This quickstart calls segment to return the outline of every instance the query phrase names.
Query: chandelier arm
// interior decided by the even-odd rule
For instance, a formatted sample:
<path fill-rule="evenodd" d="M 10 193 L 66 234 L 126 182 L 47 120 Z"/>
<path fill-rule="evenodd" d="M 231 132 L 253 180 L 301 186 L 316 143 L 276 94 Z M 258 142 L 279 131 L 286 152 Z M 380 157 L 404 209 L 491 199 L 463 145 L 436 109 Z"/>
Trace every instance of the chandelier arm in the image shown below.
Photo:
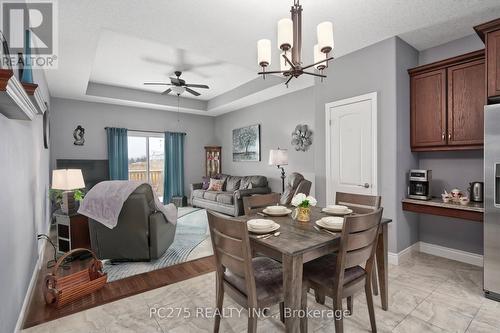
<path fill-rule="evenodd" d="M 282 56 L 285 60 L 291 67 L 294 71 L 296 68 L 296 67 L 288 58 L 284 53 Z"/>
<path fill-rule="evenodd" d="M 303 71 L 303 74 L 306 74 L 319 77 L 324 78 L 328 77 L 327 76 L 322 74 L 313 73 L 311 72 Z"/>
<path fill-rule="evenodd" d="M 285 83 L 286 86 L 288 86 L 288 84 L 293 77 L 292 74 L 287 80 Z"/>
<path fill-rule="evenodd" d="M 290 71 L 286 70 L 283 70 L 285 71 L 271 71 L 259 72 L 258 75 L 271 74 L 280 74 L 285 73 Z"/>
<path fill-rule="evenodd" d="M 330 58 L 326 58 L 320 61 L 304 67 L 301 68 L 303 69 L 307 69 L 311 67 L 315 66 L 324 62 L 327 62 L 335 58 L 333 57 L 328 57 Z"/>

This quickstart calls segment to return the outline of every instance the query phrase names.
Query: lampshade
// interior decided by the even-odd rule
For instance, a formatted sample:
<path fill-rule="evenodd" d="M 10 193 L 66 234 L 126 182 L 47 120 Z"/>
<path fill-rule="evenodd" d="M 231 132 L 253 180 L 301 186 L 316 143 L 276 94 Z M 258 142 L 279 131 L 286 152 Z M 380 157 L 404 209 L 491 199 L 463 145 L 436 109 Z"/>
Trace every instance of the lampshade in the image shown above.
<path fill-rule="evenodd" d="M 334 46 L 333 35 L 333 24 L 330 22 L 326 21 L 319 24 L 318 23 L 317 30 L 318 46 L 320 51 L 324 53 L 328 53 L 332 50 Z"/>
<path fill-rule="evenodd" d="M 282 50 L 282 51 L 286 51 L 292 48 L 293 46 L 293 22 L 290 18 L 285 18 L 278 21 L 278 37 L 277 35 L 278 48 Z"/>
<path fill-rule="evenodd" d="M 288 150 L 284 149 L 272 149 L 271 151 L 270 149 L 269 160 L 269 165 L 278 166 L 288 165 Z"/>
<path fill-rule="evenodd" d="M 316 63 L 326 59 L 326 57 L 325 53 L 321 52 L 317 43 L 315 46 L 314 44 L 314 63 Z M 324 62 L 314 66 L 319 70 L 321 70 L 325 68 L 326 67 L 326 63 Z"/>
<path fill-rule="evenodd" d="M 264 67 L 269 66 L 271 63 L 271 41 L 268 39 L 262 39 L 257 42 L 258 56 L 258 62 L 259 66 Z"/>
<path fill-rule="evenodd" d="M 289 71 L 291 68 L 290 64 L 286 61 L 282 55 L 285 53 L 281 53 L 280 56 L 280 70 L 283 71 Z"/>
<path fill-rule="evenodd" d="M 58 170 L 53 170 L 52 177 L 52 189 L 62 190 L 69 191 L 77 189 L 85 188 L 85 185 L 82 173 L 80 169 L 60 169 Z"/>

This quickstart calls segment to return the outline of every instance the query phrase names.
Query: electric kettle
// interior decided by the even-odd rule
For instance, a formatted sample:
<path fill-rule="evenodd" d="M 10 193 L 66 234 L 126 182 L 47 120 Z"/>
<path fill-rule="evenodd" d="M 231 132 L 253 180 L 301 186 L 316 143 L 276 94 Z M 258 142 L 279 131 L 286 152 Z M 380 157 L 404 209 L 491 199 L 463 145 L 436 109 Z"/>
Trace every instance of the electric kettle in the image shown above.
<path fill-rule="evenodd" d="M 470 200 L 474 202 L 483 202 L 484 192 L 484 183 L 482 182 L 470 182 L 468 190 L 470 194 Z"/>

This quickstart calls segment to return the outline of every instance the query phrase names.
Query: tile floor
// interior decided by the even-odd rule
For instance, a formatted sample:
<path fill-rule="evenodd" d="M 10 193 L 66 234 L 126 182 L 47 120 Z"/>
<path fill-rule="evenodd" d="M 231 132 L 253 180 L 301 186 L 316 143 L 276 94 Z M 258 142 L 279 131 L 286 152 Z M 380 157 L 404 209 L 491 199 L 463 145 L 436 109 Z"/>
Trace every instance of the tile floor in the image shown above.
<path fill-rule="evenodd" d="M 377 326 L 379 332 L 401 332 L 405 333 L 438 332 L 500 332 L 500 303 L 485 299 L 482 294 L 482 272 L 481 268 L 424 254 L 417 253 L 404 263 L 398 266 L 390 266 L 389 296 L 390 300 L 389 311 L 381 310 L 379 297 L 375 297 Z M 101 306 L 28 329 L 26 333 L 63 333 L 162 332 L 212 332 L 213 320 L 210 312 L 205 312 L 205 307 L 212 307 L 215 301 L 214 273 L 212 273 Z M 353 316 L 344 321 L 345 332 L 369 332 L 370 328 L 364 293 L 355 296 Z M 231 299 L 226 297 L 224 306 L 227 312 L 233 311 L 233 316 L 222 319 L 221 332 L 246 332 L 247 319 L 245 311 L 238 316 L 237 307 Z M 278 311 L 276 306 L 271 312 L 271 317 L 259 320 L 258 332 L 284 332 L 283 326 L 277 317 Z M 332 319 L 309 319 L 309 332 L 334 332 Z M 329 309 L 332 301 L 327 299 L 327 307 L 314 303 L 314 297 L 309 295 L 309 306 L 315 309 Z M 150 308 L 163 310 L 150 318 Z"/>

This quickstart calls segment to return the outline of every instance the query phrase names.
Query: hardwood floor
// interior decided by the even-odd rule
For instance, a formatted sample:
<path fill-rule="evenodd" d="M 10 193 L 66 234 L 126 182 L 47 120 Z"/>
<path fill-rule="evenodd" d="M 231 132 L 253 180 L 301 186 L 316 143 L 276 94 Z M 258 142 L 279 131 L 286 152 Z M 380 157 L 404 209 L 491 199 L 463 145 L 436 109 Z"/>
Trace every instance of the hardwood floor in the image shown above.
<path fill-rule="evenodd" d="M 45 276 L 49 270 L 44 266 L 38 273 L 37 280 L 26 314 L 23 326 L 24 329 L 37 325 L 94 307 L 161 287 L 214 271 L 216 266 L 212 255 L 210 256 L 175 265 L 158 270 L 133 276 L 108 283 L 100 290 L 79 300 L 59 309 L 46 305 L 42 291 L 42 287 Z M 75 260 L 71 265 L 70 269 L 66 270 L 61 270 L 60 275 L 67 275 L 79 270 L 85 266 L 86 260 Z"/>

